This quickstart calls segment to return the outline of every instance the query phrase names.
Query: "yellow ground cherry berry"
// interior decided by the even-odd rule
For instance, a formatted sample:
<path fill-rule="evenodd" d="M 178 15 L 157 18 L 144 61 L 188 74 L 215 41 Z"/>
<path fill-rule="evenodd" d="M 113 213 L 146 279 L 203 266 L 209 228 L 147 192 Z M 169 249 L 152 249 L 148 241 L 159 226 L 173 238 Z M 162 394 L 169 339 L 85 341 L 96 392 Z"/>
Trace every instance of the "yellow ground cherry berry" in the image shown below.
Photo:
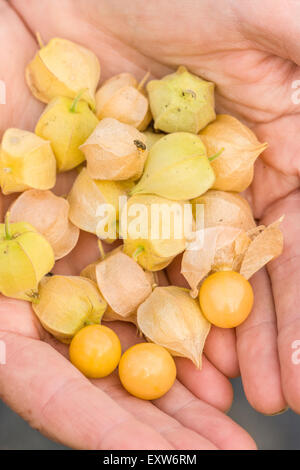
<path fill-rule="evenodd" d="M 107 376 L 112 373 L 119 363 L 121 356 L 121 345 L 118 337 L 113 330 L 103 325 L 90 325 L 81 329 L 74 337 L 70 345 L 69 353 L 72 364 L 76 367 L 86 376 L 90 378 L 99 378 Z"/>
<path fill-rule="evenodd" d="M 220 271 L 208 276 L 201 286 L 199 296 L 200 305 L 203 313 L 209 322 L 216 326 L 223 328 L 230 328 L 235 327 L 242 323 L 247 317 L 251 311 L 253 304 L 253 291 L 249 282 L 239 273 L 232 271 Z"/>
<path fill-rule="evenodd" d="M 141 343 L 133 346 L 124 353 L 119 364 L 119 374 L 121 382 L 125 389 L 131 394 L 139 398 L 146 400 L 154 400 L 164 395 L 172 386 L 176 378 L 176 368 L 175 363 L 170 353 L 164 347 L 151 343 Z"/>

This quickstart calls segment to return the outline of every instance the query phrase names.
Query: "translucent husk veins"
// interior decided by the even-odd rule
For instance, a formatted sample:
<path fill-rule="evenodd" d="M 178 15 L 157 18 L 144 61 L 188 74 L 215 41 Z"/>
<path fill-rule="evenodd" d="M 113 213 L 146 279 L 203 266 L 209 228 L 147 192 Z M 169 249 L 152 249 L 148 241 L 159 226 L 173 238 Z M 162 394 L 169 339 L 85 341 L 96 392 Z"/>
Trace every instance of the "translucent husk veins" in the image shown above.
<path fill-rule="evenodd" d="M 55 259 L 59 259 L 65 256 L 74 248 L 77 243 L 79 235 L 79 228 L 71 223 L 68 218 L 69 210 L 69 203 L 64 198 L 56 196 L 51 191 L 29 190 L 20 195 L 14 202 L 10 209 L 12 222 L 28 222 L 39 232 L 43 235 L 53 248 Z"/>
<path fill-rule="evenodd" d="M 207 149 L 208 157 L 212 156 L 222 148 L 224 149 L 220 156 L 211 163 L 216 176 L 215 182 L 212 187 L 219 190 L 242 192 L 252 183 L 254 163 L 258 157 L 267 147 L 267 143 L 260 143 L 253 132 L 246 126 L 237 119 L 228 115 L 218 115 L 215 120 L 199 133 Z"/>
<path fill-rule="evenodd" d="M 95 179 L 110 180 L 126 180 L 130 179 L 135 180 L 139 178 L 142 174 L 148 154 L 146 146 L 146 139 L 144 135 L 132 126 L 120 122 L 112 118 L 104 118 L 97 126 L 94 131 L 84 143 L 80 147 L 86 157 L 87 163 L 87 169 L 90 176 Z"/>
<path fill-rule="evenodd" d="M 172 355 L 189 358 L 199 368 L 201 368 L 203 347 L 210 329 L 210 324 L 203 315 L 200 309 L 198 301 L 192 299 L 187 290 L 173 286 L 168 287 L 157 287 L 144 303 L 140 305 L 137 311 L 137 319 L 138 327 L 148 340 L 164 347 L 167 348 Z"/>
<path fill-rule="evenodd" d="M 272 259 L 278 256 L 282 252 L 283 246 L 282 234 L 279 226 L 281 219 L 267 227 L 256 227 L 249 205 L 241 196 L 220 191 L 210 191 L 196 201 L 204 203 L 204 218 L 205 224 L 202 233 L 203 237 L 198 249 L 185 251 L 182 261 L 181 272 L 188 282 L 191 288 L 191 296 L 196 297 L 198 293 L 200 282 L 211 272 L 225 269 L 237 271 L 244 275 L 247 279 Z"/>

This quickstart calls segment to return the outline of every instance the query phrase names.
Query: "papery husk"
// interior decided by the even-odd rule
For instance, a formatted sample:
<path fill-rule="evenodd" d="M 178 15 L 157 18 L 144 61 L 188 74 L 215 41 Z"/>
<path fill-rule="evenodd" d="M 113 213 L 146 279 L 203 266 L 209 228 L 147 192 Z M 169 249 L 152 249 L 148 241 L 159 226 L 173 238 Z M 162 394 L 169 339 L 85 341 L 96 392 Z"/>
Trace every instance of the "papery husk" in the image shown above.
<path fill-rule="evenodd" d="M 91 110 L 87 102 L 83 100 L 78 101 L 75 111 L 71 111 L 73 100 L 65 97 L 57 97 L 52 100 L 45 109 L 38 122 L 35 129 L 35 133 L 42 138 L 50 141 L 56 158 L 58 172 L 67 171 L 73 169 L 84 161 L 85 157 L 83 153 L 79 148 L 86 140 L 94 130 L 99 121 L 95 115 Z"/>
<path fill-rule="evenodd" d="M 157 222 L 152 219 L 151 212 L 152 207 L 164 210 L 164 207 L 168 209 L 173 207 L 176 211 L 179 210 L 184 214 L 184 205 L 189 203 L 182 201 L 172 201 L 168 199 L 153 195 L 136 195 L 129 198 L 127 205 L 127 213 L 122 213 L 121 222 L 121 229 L 123 226 L 123 219 L 127 214 L 127 232 L 122 234 L 124 241 L 124 252 L 131 257 L 135 256 L 139 264 L 145 269 L 151 271 L 157 271 L 165 268 L 179 253 L 183 252 L 186 246 L 186 235 L 184 231 L 183 218 L 180 222 L 182 226 L 179 228 L 173 212 L 170 219 L 170 233 L 164 237 L 164 229 L 163 224 L 167 221 L 162 211 Z M 140 226 L 144 228 L 144 233 L 138 234 L 131 232 L 135 226 L 130 225 L 136 220 Z M 151 236 L 152 226 L 153 223 L 157 223 L 157 228 L 158 232 L 155 238 Z M 139 214 L 131 213 L 131 209 L 135 204 L 138 211 L 139 207 L 145 209 Z M 136 250 L 140 251 L 136 257 Z M 175 231 L 175 226 L 178 231 L 178 235 Z"/>
<path fill-rule="evenodd" d="M 154 194 L 174 200 L 188 200 L 199 196 L 205 192 L 213 185 L 215 178 L 212 168 L 206 154 L 206 150 L 202 141 L 198 136 L 188 133 L 179 132 L 164 136 L 151 147 L 142 178 L 130 193 L 135 194 Z"/>
<path fill-rule="evenodd" d="M 196 217 L 196 204 L 202 205 L 204 212 L 204 227 L 230 226 L 248 231 L 256 227 L 255 221 L 253 217 L 252 210 L 247 200 L 238 194 L 229 192 L 213 190 L 209 190 L 203 195 L 191 201 L 194 217 Z"/>
<path fill-rule="evenodd" d="M 100 64 L 95 54 L 88 49 L 66 39 L 58 38 L 52 38 L 49 43 L 38 51 L 33 59 L 26 67 L 26 81 L 31 91 L 36 98 L 43 102 L 47 103 L 57 96 L 64 96 L 72 99 L 78 94 L 80 90 L 86 89 L 81 99 L 85 99 L 94 110 L 95 106 L 95 93 L 100 77 Z"/>
<path fill-rule="evenodd" d="M 70 205 L 69 217 L 72 223 L 81 229 L 88 232 L 96 234 L 101 238 L 106 238 L 105 233 L 97 233 L 97 225 L 102 220 L 101 216 L 96 214 L 102 204 L 110 204 L 115 208 L 115 213 L 108 217 L 108 225 L 114 228 L 117 236 L 116 226 L 119 216 L 119 197 L 123 196 L 126 197 L 133 184 L 129 182 L 102 181 L 98 180 L 93 180 L 89 175 L 86 168 L 83 168 L 77 177 L 68 196 L 68 201 Z"/>
<path fill-rule="evenodd" d="M 173 286 L 167 287 L 157 287 L 144 303 L 140 305 L 137 311 L 137 319 L 138 327 L 148 340 L 166 348 L 173 356 L 177 356 L 189 358 L 199 368 L 201 368 L 202 362 L 202 354 L 205 342 L 210 329 L 210 323 L 206 320 L 201 311 L 198 301 L 192 299 L 187 290 Z"/>
<path fill-rule="evenodd" d="M 191 287 L 191 296 L 195 298 L 198 294 L 200 282 L 212 271 L 221 269 L 232 270 L 238 270 L 242 261 L 242 257 L 251 242 L 251 240 L 244 231 L 234 227 L 226 226 L 218 226 L 203 229 L 203 243 L 199 244 L 199 248 L 192 250 L 187 249 L 184 253 L 181 268 L 181 272 Z"/>
<path fill-rule="evenodd" d="M 7 239 L 6 234 L 5 225 L 0 223 L 0 292 L 6 296 L 35 302 L 39 281 L 53 268 L 54 262 L 54 254 L 51 246 L 45 238 L 40 234 L 36 230 L 32 225 L 24 222 L 9 224 L 10 239 Z"/>
<path fill-rule="evenodd" d="M 257 231 L 256 235 L 250 245 L 244 256 L 239 272 L 247 279 L 273 259 L 277 257 L 282 253 L 283 247 L 283 235 L 279 227 L 283 218 L 282 218 L 266 227 L 260 227 L 260 231 Z"/>
<path fill-rule="evenodd" d="M 103 296 L 111 308 L 113 312 L 125 318 L 131 316 L 136 310 L 139 305 L 151 294 L 154 281 L 139 265 L 136 261 L 122 252 L 120 248 L 118 248 L 106 255 L 105 259 L 95 265 L 95 274 L 98 287 Z"/>
<path fill-rule="evenodd" d="M 159 80 L 152 80 L 147 85 L 147 89 L 149 97 L 150 107 L 154 120 L 154 127 L 168 133 L 179 132 L 186 132 L 197 133 L 209 123 L 215 119 L 214 100 L 214 84 L 192 74 L 184 67 L 180 66 L 176 72 L 166 76 Z"/>
<path fill-rule="evenodd" d="M 119 321 L 131 323 L 137 326 L 137 316 L 136 312 L 133 313 L 125 317 L 113 311 L 109 305 L 102 319 L 104 322 Z"/>
<path fill-rule="evenodd" d="M 252 182 L 254 170 L 254 163 L 258 156 L 267 148 L 267 143 L 260 143 L 253 132 L 247 127 L 234 117 L 227 115 L 218 115 L 215 121 L 200 132 L 200 135 L 207 149 L 208 158 L 214 155 L 223 148 L 222 152 L 216 159 L 211 162 L 216 178 L 212 188 L 225 191 L 233 191 L 240 192 L 245 190 Z"/>
<path fill-rule="evenodd" d="M 46 276 L 41 282 L 39 286 L 39 293 L 38 302 L 33 305 L 33 309 L 44 328 L 59 340 L 65 342 L 69 342 L 72 338 L 80 329 L 89 324 L 99 324 L 106 309 L 107 305 L 96 286 L 91 280 L 77 276 L 64 276 L 57 275 L 53 276 Z"/>
<path fill-rule="evenodd" d="M 238 272 L 248 279 L 271 260 L 280 255 L 283 248 L 283 237 L 279 226 L 281 219 L 267 227 L 261 226 L 246 231 L 236 228 L 227 226 L 223 226 L 212 227 L 204 229 L 204 242 L 202 246 L 195 250 L 186 250 L 183 256 L 182 263 L 181 272 L 188 282 L 191 288 L 191 293 L 192 297 L 197 297 L 199 290 L 199 286 L 202 280 L 211 272 L 223 270 L 232 270 Z"/>
<path fill-rule="evenodd" d="M 96 93 L 96 114 L 99 119 L 110 118 L 114 118 L 123 123 L 131 125 L 140 130 L 144 130 L 148 125 L 151 120 L 151 115 L 148 100 L 139 89 L 137 80 L 130 73 L 122 73 L 112 77 L 103 83 L 103 84 Z"/>
<path fill-rule="evenodd" d="M 38 232 L 40 232 L 52 246 L 56 260 L 65 256 L 76 246 L 79 236 L 79 228 L 72 224 L 68 219 L 69 207 L 69 203 L 64 198 L 56 196 L 51 191 L 33 190 L 24 191 L 14 202 L 10 208 L 10 218 L 11 222 L 27 222 L 34 226 Z"/>
<path fill-rule="evenodd" d="M 155 143 L 163 137 L 166 135 L 163 133 L 158 132 L 154 132 L 150 130 L 147 130 L 143 132 L 143 134 L 146 138 L 146 144 L 148 151 L 152 148 Z"/>
<path fill-rule="evenodd" d="M 135 180 L 141 176 L 148 153 L 146 146 L 146 140 L 144 135 L 132 126 L 120 122 L 112 118 L 104 118 L 97 126 L 85 143 L 80 146 L 87 160 L 87 169 L 90 176 L 95 179 L 108 180 L 113 180 L 117 181 L 130 179 Z"/>
<path fill-rule="evenodd" d="M 32 188 L 45 190 L 50 189 L 55 185 L 56 179 L 56 161 L 49 141 L 43 139 L 30 132 L 14 128 L 10 128 L 3 135 L 0 152 L 0 183 L 2 191 L 5 195 L 15 192 L 20 192 Z"/>

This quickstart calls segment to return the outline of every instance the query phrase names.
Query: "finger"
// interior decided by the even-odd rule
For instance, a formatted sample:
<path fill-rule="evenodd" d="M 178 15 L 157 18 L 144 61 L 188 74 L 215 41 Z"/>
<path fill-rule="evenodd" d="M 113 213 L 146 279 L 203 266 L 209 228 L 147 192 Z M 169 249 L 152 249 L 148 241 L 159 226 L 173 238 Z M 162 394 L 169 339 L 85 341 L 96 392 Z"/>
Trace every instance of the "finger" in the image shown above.
<path fill-rule="evenodd" d="M 266 270 L 261 270 L 254 275 L 251 281 L 255 294 L 255 300 L 253 309 L 250 316 L 242 325 L 237 328 L 237 348 L 241 373 L 246 396 L 251 405 L 258 411 L 265 414 L 274 414 L 283 410 L 287 406 L 284 398 L 281 385 L 280 367 L 277 348 L 277 332 L 276 319 L 270 283 Z"/>
<path fill-rule="evenodd" d="M 20 336 L 26 323 L 23 319 L 21 331 L 18 324 L 13 322 L 19 318 L 20 309 L 24 311 L 24 317 L 28 316 L 30 312 L 27 308 L 23 308 L 23 303 L 11 302 L 1 299 L 0 310 L 0 338 L 6 346 L 6 365 L 0 365 L 0 382 L 1 398 L 13 409 L 32 425 L 46 435 L 74 448 L 95 449 L 169 449 L 173 448 L 166 439 L 149 426 L 138 421 L 131 414 L 124 410 L 103 392 L 95 387 L 60 354 L 49 345 L 37 339 L 38 332 L 31 331 L 30 337 Z M 10 316 L 10 326 L 9 331 L 2 330 L 7 320 Z M 15 325 L 15 332 L 11 331 L 11 325 Z M 15 317 L 15 310 L 19 311 Z"/>
<path fill-rule="evenodd" d="M 268 269 L 270 275 L 277 314 L 278 330 L 278 345 L 281 370 L 283 393 L 288 403 L 296 412 L 300 413 L 300 392 L 299 355 L 297 352 L 297 346 L 299 349 L 300 331 L 300 315 L 299 311 L 300 299 L 300 269 L 299 265 L 300 253 L 299 245 L 300 233 L 300 190 L 291 194 L 284 199 L 279 201 L 270 208 L 264 218 L 264 223 L 268 223 L 275 220 L 280 216 L 284 214 L 285 217 L 281 225 L 283 231 L 284 241 L 284 250 L 282 255 L 269 264 Z"/>
<path fill-rule="evenodd" d="M 236 377 L 239 373 L 239 369 L 236 348 L 236 339 L 234 330 L 230 329 L 223 329 L 212 327 L 207 339 L 204 350 L 205 354 L 211 363 L 221 372 L 228 377 Z M 182 255 L 178 255 L 167 268 L 167 272 L 170 283 L 173 285 L 184 287 L 189 287 L 185 279 L 180 272 L 181 266 Z"/>

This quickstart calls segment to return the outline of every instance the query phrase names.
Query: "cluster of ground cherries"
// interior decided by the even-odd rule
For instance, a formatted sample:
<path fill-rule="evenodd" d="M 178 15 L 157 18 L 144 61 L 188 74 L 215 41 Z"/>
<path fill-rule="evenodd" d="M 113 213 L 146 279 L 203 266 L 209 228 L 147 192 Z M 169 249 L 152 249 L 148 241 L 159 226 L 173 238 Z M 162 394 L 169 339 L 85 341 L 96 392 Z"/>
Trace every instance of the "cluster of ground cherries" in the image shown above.
<path fill-rule="evenodd" d="M 139 83 L 131 73 L 124 72 L 108 79 L 97 89 L 100 76 L 100 65 L 94 53 L 65 39 L 55 38 L 44 46 L 39 36 L 40 49 L 26 68 L 26 81 L 34 96 L 47 105 L 36 125 L 34 133 L 17 129 L 8 129 L 2 139 L 0 158 L 0 183 L 3 194 L 21 193 L 11 206 L 0 231 L 0 290 L 5 295 L 32 302 L 33 309 L 44 328 L 59 340 L 69 344 L 69 360 L 89 379 L 101 379 L 118 370 L 121 385 L 131 394 L 145 400 L 155 400 L 170 390 L 176 378 L 175 356 L 187 357 L 199 368 L 204 345 L 211 325 L 222 328 L 234 328 L 246 320 L 253 306 L 253 292 L 248 279 L 267 262 L 281 253 L 282 241 L 278 223 L 257 228 L 248 202 L 239 194 L 252 182 L 254 162 L 267 145 L 259 142 L 251 130 L 233 116 L 215 114 L 214 84 L 191 73 L 182 66 L 175 72 L 160 79 L 149 79 L 150 72 Z M 126 238 L 116 250 L 105 256 L 100 242 L 101 257 L 82 271 L 79 276 L 47 275 L 56 261 L 68 255 L 77 244 L 80 230 L 102 237 L 99 228 L 98 206 L 107 202 L 117 209 L 105 227 L 112 235 L 105 240 L 111 243 L 117 239 L 120 219 L 116 204 L 119 196 L 127 197 L 129 207 L 134 203 L 170 207 L 175 200 L 181 207 L 188 203 L 193 218 L 198 202 L 204 206 L 204 245 L 193 252 L 188 250 L 186 237 L 154 240 Z M 123 351 L 118 335 L 110 328 L 100 323 L 102 319 L 110 321 L 120 320 L 129 322 L 139 328 L 141 341 Z M 157 273 L 168 267 L 177 256 L 182 256 L 181 272 L 190 287 L 160 286 Z M 67 197 L 58 196 L 50 191 L 55 186 L 56 174 L 76 169 L 78 174 Z"/>

